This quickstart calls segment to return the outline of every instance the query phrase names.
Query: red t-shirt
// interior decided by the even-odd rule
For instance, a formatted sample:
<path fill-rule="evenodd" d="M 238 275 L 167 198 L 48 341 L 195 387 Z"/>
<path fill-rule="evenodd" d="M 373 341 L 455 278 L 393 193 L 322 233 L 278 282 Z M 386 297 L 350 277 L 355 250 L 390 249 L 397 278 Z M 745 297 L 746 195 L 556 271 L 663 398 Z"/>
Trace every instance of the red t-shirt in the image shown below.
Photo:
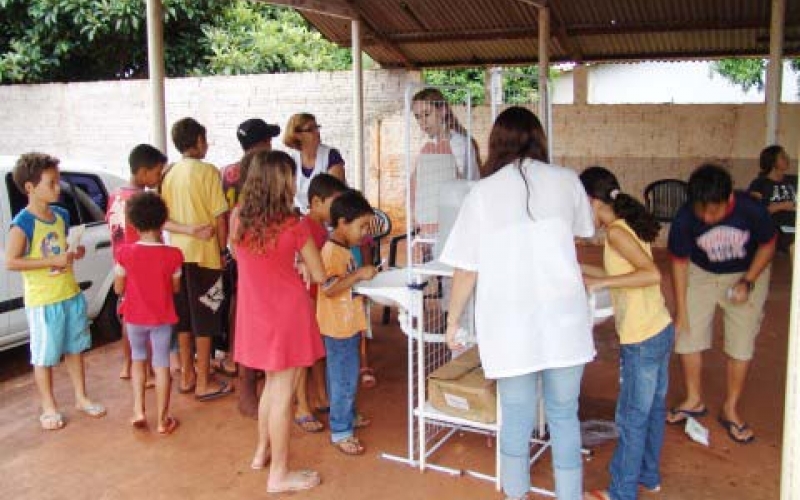
<path fill-rule="evenodd" d="M 137 242 L 139 243 L 122 245 L 119 250 L 116 273 L 125 277 L 125 299 L 122 303 L 122 313 L 127 323 L 138 325 L 152 326 L 176 323 L 178 319 L 175 310 L 173 295 L 172 278 L 180 275 L 183 259 L 182 252 L 177 248 L 158 243 Z"/>
<path fill-rule="evenodd" d="M 139 235 L 133 226 L 127 223 L 125 210 L 127 201 L 135 194 L 144 190 L 131 186 L 118 188 L 109 197 L 106 220 L 110 230 L 113 256 L 115 261 L 119 262 L 118 255 L 119 250 L 123 244 L 131 244 L 139 241 Z"/>
<path fill-rule="evenodd" d="M 328 239 L 328 231 L 326 227 L 308 216 L 304 216 L 301 220 L 301 223 L 307 226 L 315 245 L 320 251 Z M 318 291 L 318 284 L 311 284 L 309 288 L 309 292 L 314 300 L 316 300 Z"/>

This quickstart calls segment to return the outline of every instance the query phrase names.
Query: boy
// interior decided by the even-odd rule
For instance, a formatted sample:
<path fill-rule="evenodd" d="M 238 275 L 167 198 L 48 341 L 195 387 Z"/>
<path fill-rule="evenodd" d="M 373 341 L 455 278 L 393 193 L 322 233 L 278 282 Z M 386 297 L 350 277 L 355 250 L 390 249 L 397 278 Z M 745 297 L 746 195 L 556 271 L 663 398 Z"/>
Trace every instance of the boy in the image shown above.
<path fill-rule="evenodd" d="M 174 164 L 164 176 L 161 192 L 169 211 L 171 221 L 187 225 L 213 225 L 216 238 L 202 240 L 171 231 L 170 240 L 172 245 L 181 249 L 184 256 L 181 289 L 175 300 L 179 318 L 177 326 L 181 367 L 181 379 L 178 390 L 184 394 L 193 393 L 198 401 L 210 401 L 230 394 L 234 390 L 229 382 L 214 382 L 209 378 L 212 338 L 222 334 L 222 304 L 224 297 L 222 281 L 222 263 L 221 252 L 227 245 L 227 218 L 228 206 L 223 193 L 219 171 L 214 165 L 202 161 L 208 150 L 205 127 L 192 118 L 184 118 L 174 123 L 171 133 L 174 144 L 182 155 L 182 159 Z M 192 362 L 196 351 L 197 368 Z"/>
<path fill-rule="evenodd" d="M 167 162 L 167 157 L 155 147 L 147 144 L 139 144 L 132 149 L 129 155 L 129 165 L 131 174 L 128 186 L 124 186 L 114 191 L 109 198 L 106 220 L 110 230 L 114 260 L 118 263 L 118 253 L 122 244 L 133 244 L 139 239 L 137 231 L 127 223 L 126 214 L 126 203 L 134 195 L 148 188 L 153 189 L 157 187 L 161 180 L 162 172 Z M 213 235 L 213 228 L 209 225 L 199 226 L 188 226 L 168 223 L 166 227 L 172 231 L 194 236 L 198 238 L 207 239 Z M 119 375 L 120 379 L 129 379 L 131 375 L 131 353 L 124 321 L 122 330 L 123 338 L 123 365 Z M 153 387 L 149 382 L 147 387 Z"/>
<path fill-rule="evenodd" d="M 308 196 L 310 207 L 309 213 L 302 219 L 302 223 L 306 224 L 317 248 L 321 251 L 328 238 L 328 231 L 326 226 L 331 224 L 331 216 L 330 207 L 335 198 L 349 189 L 342 181 L 331 175 L 322 173 L 314 177 L 309 185 Z M 295 394 L 297 402 L 294 420 L 297 425 L 307 432 L 319 432 L 324 429 L 323 425 L 313 414 L 309 400 L 307 381 L 309 377 L 309 370 L 301 370 Z M 323 411 L 329 407 L 325 384 L 325 362 L 322 358 L 310 368 L 310 376 L 316 408 Z M 317 300 L 317 286 L 312 284 L 309 288 L 312 299 Z"/>
<path fill-rule="evenodd" d="M 25 308 L 30 332 L 31 363 L 34 367 L 35 380 L 41 400 L 42 412 L 39 418 L 41 427 L 46 430 L 58 430 L 65 426 L 64 416 L 58 411 L 52 388 L 52 367 L 57 365 L 63 355 L 74 388 L 77 410 L 97 419 L 107 414 L 104 406 L 89 399 L 85 390 L 83 351 L 89 349 L 91 342 L 86 313 L 86 303 L 73 274 L 72 264 L 75 259 L 81 259 L 86 251 L 83 247 L 68 248 L 66 236 L 69 225 L 69 216 L 66 210 L 51 205 L 59 201 L 60 187 L 59 160 L 46 154 L 28 153 L 18 159 L 12 174 L 15 185 L 28 196 L 28 205 L 16 215 L 12 221 L 6 253 L 6 265 L 9 270 L 21 271 L 23 276 Z"/>
<path fill-rule="evenodd" d="M 331 439 L 334 446 L 343 453 L 352 456 L 364 454 L 363 444 L 353 435 L 357 417 L 355 403 L 359 374 L 359 363 L 361 332 L 366 329 L 366 316 L 362 298 L 353 296 L 352 287 L 358 282 L 371 279 L 378 273 L 374 266 L 356 267 L 350 248 L 360 243 L 366 234 L 374 211 L 365 198 L 358 191 L 348 190 L 333 200 L 330 211 L 334 229 L 322 250 L 321 255 L 327 277 L 318 294 L 317 317 L 327 352 L 327 377 L 331 407 L 330 412 Z"/>
<path fill-rule="evenodd" d="M 719 305 L 724 315 L 725 352 L 728 356 L 727 369 L 727 396 L 717 419 L 733 441 L 743 444 L 753 441 L 755 435 L 738 413 L 738 405 L 754 350 L 755 339 L 759 331 L 769 284 L 769 266 L 775 251 L 776 234 L 766 209 L 746 193 L 733 193 L 731 175 L 718 165 L 706 164 L 696 169 L 690 177 L 688 185 L 688 201 L 677 213 L 670 230 L 668 245 L 672 260 L 676 313 L 675 323 L 676 335 L 675 352 L 681 355 L 686 391 L 686 400 L 668 412 L 667 422 L 673 424 L 685 422 L 688 417 L 701 417 L 707 413 L 702 391 L 702 351 L 711 348 L 714 312 Z"/>

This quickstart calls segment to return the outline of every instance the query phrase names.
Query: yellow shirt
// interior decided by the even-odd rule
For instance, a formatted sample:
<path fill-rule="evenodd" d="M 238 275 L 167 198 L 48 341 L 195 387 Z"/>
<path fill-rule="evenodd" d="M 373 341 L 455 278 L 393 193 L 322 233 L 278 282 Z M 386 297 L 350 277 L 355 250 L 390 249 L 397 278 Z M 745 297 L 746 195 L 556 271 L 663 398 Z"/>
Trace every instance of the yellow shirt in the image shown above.
<path fill-rule="evenodd" d="M 177 223 L 191 225 L 201 225 L 210 224 L 216 227 L 216 217 L 228 211 L 228 205 L 223 193 L 220 174 L 214 165 L 195 159 L 183 158 L 172 166 L 166 175 L 162 184 L 161 194 L 169 209 L 169 218 Z M 170 233 L 170 243 L 182 250 L 185 263 L 193 262 L 210 269 L 221 269 L 220 249 L 216 236 L 206 241 L 187 235 Z"/>
<path fill-rule="evenodd" d="M 317 303 L 317 318 L 321 333 L 326 336 L 340 339 L 349 338 L 362 331 L 366 330 L 366 313 L 363 298 L 359 296 L 353 296 L 352 289 L 347 289 L 332 297 L 328 297 L 323 290 L 328 286 L 356 271 L 357 267 L 349 248 L 344 247 L 332 241 L 327 241 L 322 249 L 321 256 L 326 272 L 326 281 L 319 289 Z"/>
<path fill-rule="evenodd" d="M 64 209 L 57 207 L 51 207 L 55 217 L 50 221 L 39 219 L 26 209 L 21 210 L 12 221 L 12 226 L 17 226 L 24 232 L 27 240 L 27 247 L 24 258 L 29 259 L 39 259 L 61 254 L 67 250 L 67 242 L 66 237 L 69 215 Z M 33 270 L 22 271 L 24 291 L 24 302 L 26 307 L 36 307 L 58 303 L 76 296 L 80 291 L 71 268 L 59 269 L 42 268 Z"/>
<path fill-rule="evenodd" d="M 639 343 L 652 337 L 660 332 L 672 321 L 666 307 L 660 284 L 650 286 L 630 288 L 610 288 L 614 311 L 617 331 L 620 337 L 620 343 L 627 344 Z M 624 275 L 632 272 L 636 269 L 614 249 L 613 249 L 606 238 L 604 249 L 604 265 L 606 273 L 610 276 Z M 624 219 L 617 219 L 608 228 L 616 227 L 624 230 L 631 234 L 652 260 L 652 251 L 650 245 L 640 240 Z"/>

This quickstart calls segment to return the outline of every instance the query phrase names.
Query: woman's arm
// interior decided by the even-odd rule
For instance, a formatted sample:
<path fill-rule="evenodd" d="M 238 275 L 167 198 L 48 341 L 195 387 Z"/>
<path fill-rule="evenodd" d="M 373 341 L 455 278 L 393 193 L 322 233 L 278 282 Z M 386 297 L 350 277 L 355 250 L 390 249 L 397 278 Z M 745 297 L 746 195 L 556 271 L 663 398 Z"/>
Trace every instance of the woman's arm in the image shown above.
<path fill-rule="evenodd" d="M 460 320 L 468 300 L 474 289 L 477 281 L 478 273 L 474 271 L 469 271 L 456 268 L 454 272 L 451 295 L 448 312 L 448 318 L 446 334 L 446 341 L 449 348 L 454 350 L 463 348 L 464 346 L 456 342 L 456 335 L 460 324 Z"/>
<path fill-rule="evenodd" d="M 609 245 L 620 254 L 620 256 L 630 263 L 634 270 L 626 274 L 613 276 L 597 277 L 586 276 L 585 281 L 590 288 L 600 288 L 604 287 L 611 288 L 637 288 L 660 284 L 661 274 L 652 258 L 647 254 L 633 235 L 626 231 L 617 227 L 611 227 L 607 234 Z"/>
<path fill-rule="evenodd" d="M 337 164 L 331 165 L 328 169 L 327 173 L 335 177 L 345 183 L 346 183 L 346 177 L 344 165 L 342 162 Z"/>

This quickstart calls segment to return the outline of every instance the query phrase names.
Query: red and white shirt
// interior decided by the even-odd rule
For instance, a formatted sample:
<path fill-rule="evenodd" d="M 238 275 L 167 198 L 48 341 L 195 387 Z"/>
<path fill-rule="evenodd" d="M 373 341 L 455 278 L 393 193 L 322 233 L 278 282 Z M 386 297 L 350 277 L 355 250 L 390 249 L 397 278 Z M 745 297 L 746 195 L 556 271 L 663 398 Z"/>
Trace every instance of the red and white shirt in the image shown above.
<path fill-rule="evenodd" d="M 122 304 L 122 313 L 127 323 L 138 325 L 153 326 L 177 323 L 178 318 L 174 306 L 172 278 L 180 276 L 183 257 L 180 249 L 162 244 L 140 241 L 134 244 L 127 244 L 120 247 L 115 271 L 117 275 L 125 277 L 125 299 Z"/>
<path fill-rule="evenodd" d="M 139 241 L 139 235 L 133 226 L 127 223 L 126 212 L 126 202 L 134 195 L 144 190 L 130 186 L 126 186 L 116 190 L 111 194 L 106 215 L 106 221 L 110 230 L 114 260 L 118 262 L 118 254 L 119 250 L 123 244 L 131 244 Z"/>

